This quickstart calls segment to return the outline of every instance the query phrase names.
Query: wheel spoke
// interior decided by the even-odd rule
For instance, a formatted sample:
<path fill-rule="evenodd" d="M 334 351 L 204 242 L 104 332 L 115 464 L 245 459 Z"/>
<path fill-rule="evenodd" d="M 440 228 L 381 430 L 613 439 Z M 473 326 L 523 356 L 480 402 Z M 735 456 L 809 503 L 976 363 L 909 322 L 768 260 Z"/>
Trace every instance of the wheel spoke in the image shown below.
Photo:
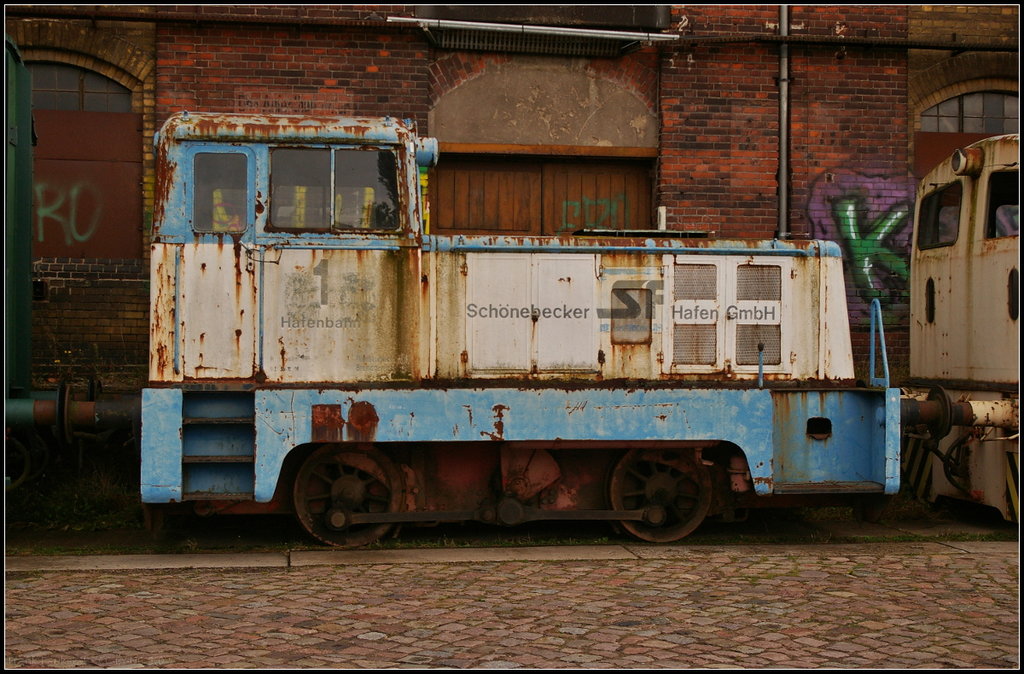
<path fill-rule="evenodd" d="M 314 467 L 311 473 L 310 477 L 314 477 L 318 478 L 329 485 L 336 479 L 332 477 L 324 470 L 326 467 L 325 463 Z"/>
<path fill-rule="evenodd" d="M 329 490 L 326 491 L 321 493 L 314 494 L 307 492 L 304 498 L 307 503 L 322 500 L 331 501 L 331 494 Z"/>

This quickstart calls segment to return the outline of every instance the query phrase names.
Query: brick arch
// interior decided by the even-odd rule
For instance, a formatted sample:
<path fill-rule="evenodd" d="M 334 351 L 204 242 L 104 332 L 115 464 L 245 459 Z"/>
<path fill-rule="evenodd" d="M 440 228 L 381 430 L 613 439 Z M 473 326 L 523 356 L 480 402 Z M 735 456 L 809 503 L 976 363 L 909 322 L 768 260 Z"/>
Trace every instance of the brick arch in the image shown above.
<path fill-rule="evenodd" d="M 453 53 L 435 61 L 430 68 L 431 108 L 429 115 L 430 133 L 443 141 L 457 142 L 540 145 L 657 146 L 658 119 L 656 54 L 642 54 L 612 59 L 568 59 L 559 57 Z"/>
<path fill-rule="evenodd" d="M 474 54 L 462 52 L 452 52 L 434 61 L 429 70 L 430 106 L 435 107 L 442 97 L 459 86 L 485 73 L 490 66 L 507 62 L 511 59 L 507 55 L 499 54 Z"/>
<path fill-rule="evenodd" d="M 1011 54 L 991 54 L 969 53 L 945 60 L 914 74 L 908 82 L 908 112 L 915 121 L 923 110 L 954 96 L 981 91 L 994 91 L 1017 92 L 1019 88 L 1017 79 L 1018 65 Z M 912 128 L 917 128 L 917 121 Z"/>
<path fill-rule="evenodd" d="M 1019 92 L 1018 65 L 1013 54 L 1001 54 L 966 53 L 940 61 L 911 75 L 908 81 L 908 97 L 907 104 L 908 126 L 907 148 L 909 157 L 915 156 L 914 140 L 915 134 L 920 128 L 920 113 L 930 107 L 955 96 L 984 91 Z"/>
<path fill-rule="evenodd" d="M 33 22 L 17 22 L 10 33 L 25 62 L 48 62 L 75 66 L 98 73 L 117 82 L 132 92 L 133 108 L 136 112 L 141 112 L 144 105 L 144 92 L 155 86 L 155 55 L 109 31 L 90 27 L 86 24 L 60 21 L 37 21 Z"/>
<path fill-rule="evenodd" d="M 990 77 L 956 83 L 932 92 L 918 100 L 911 110 L 915 118 L 919 120 L 920 114 L 929 108 L 948 99 L 967 94 L 979 92 L 992 92 L 1017 93 L 1018 87 L 1016 80 L 994 77 Z M 919 122 L 915 124 L 915 131 L 918 127 Z"/>

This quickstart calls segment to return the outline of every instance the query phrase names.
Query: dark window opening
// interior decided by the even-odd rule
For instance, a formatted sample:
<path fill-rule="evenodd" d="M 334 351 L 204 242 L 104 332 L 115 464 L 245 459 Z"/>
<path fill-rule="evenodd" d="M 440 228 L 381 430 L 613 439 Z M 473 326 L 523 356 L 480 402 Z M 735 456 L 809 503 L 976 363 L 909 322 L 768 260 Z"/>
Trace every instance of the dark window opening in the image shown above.
<path fill-rule="evenodd" d="M 271 224 L 275 229 L 326 230 L 328 226 L 330 178 L 330 151 L 326 149 L 303 149 L 279 148 L 271 151 L 271 194 L 270 201 L 272 209 Z"/>
<path fill-rule="evenodd" d="M 398 228 L 397 168 L 395 154 L 385 151 L 347 150 L 335 150 L 335 180 L 333 229 L 380 229 L 389 230 Z"/>
<path fill-rule="evenodd" d="M 930 194 L 922 201 L 919 213 L 918 236 L 917 243 L 919 248 L 923 249 L 949 245 L 956 241 L 958 234 L 962 195 L 963 190 L 960 182 L 955 182 Z"/>
<path fill-rule="evenodd" d="M 986 229 L 986 238 L 995 238 L 1011 236 L 1019 236 L 1019 174 L 1016 170 L 1015 171 L 995 172 L 990 175 L 988 187 L 988 211 Z"/>
<path fill-rule="evenodd" d="M 936 299 L 935 284 L 934 279 L 930 278 L 926 281 L 925 294 L 925 314 L 927 323 L 931 324 L 935 322 Z"/>
<path fill-rule="evenodd" d="M 1020 296 L 1020 282 L 1019 271 L 1016 267 L 1012 268 L 1008 276 L 1008 310 L 1010 318 L 1014 321 L 1018 320 L 1019 314 Z"/>

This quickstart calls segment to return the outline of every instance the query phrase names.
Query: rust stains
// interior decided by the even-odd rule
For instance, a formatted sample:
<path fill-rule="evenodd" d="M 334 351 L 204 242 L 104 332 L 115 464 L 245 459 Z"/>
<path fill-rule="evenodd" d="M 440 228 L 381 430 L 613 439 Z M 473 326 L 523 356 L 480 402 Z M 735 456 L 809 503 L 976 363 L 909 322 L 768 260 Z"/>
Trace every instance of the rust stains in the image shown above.
<path fill-rule="evenodd" d="M 352 403 L 349 413 L 350 440 L 370 441 L 374 438 L 379 419 L 374 406 L 370 403 L 366 401 L 357 401 Z"/>
<path fill-rule="evenodd" d="M 504 440 L 503 431 L 504 433 L 504 421 L 503 423 L 504 412 L 510 408 L 506 406 L 498 404 L 491 407 L 494 414 L 494 432 L 480 431 L 481 435 L 496 441 L 500 441 Z"/>
<path fill-rule="evenodd" d="M 341 413 L 341 405 L 335 404 L 318 404 L 311 407 L 311 439 L 315 442 L 339 442 L 344 440 L 344 429 L 345 423 Z"/>

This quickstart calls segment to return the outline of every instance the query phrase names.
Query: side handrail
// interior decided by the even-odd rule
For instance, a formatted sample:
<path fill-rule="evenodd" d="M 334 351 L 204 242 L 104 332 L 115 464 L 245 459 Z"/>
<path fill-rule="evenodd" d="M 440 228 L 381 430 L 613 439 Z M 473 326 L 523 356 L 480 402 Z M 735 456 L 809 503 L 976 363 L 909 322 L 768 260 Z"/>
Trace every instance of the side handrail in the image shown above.
<path fill-rule="evenodd" d="M 872 387 L 889 387 L 889 369 L 885 344 L 885 338 L 880 301 L 876 298 L 872 300 L 870 307 L 870 340 L 869 363 L 869 382 Z M 876 376 L 876 363 L 875 359 L 876 339 L 876 327 L 880 346 L 881 363 L 883 371 L 881 376 Z"/>

